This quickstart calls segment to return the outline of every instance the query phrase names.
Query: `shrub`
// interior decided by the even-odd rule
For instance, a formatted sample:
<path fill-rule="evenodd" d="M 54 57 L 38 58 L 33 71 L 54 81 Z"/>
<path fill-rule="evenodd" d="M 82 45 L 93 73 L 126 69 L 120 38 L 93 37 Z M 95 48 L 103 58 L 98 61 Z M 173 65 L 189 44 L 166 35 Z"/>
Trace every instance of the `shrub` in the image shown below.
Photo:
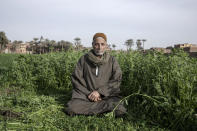
<path fill-rule="evenodd" d="M 138 120 L 144 120 L 148 123 L 154 125 L 159 125 L 162 127 L 175 130 L 191 130 L 196 128 L 197 120 L 194 116 L 197 111 L 197 59 L 188 57 L 188 55 L 181 51 L 174 51 L 172 55 L 167 56 L 158 52 L 150 52 L 146 54 L 143 54 L 139 52 L 131 51 L 127 52 L 119 52 L 121 53 L 112 52 L 119 62 L 123 73 L 123 77 L 121 86 L 122 94 L 126 103 L 128 103 L 128 110 L 129 116 L 133 121 Z M 14 62 L 11 70 L 9 73 L 9 82 L 13 85 L 23 88 L 33 88 L 39 90 L 59 89 L 60 88 L 65 90 L 69 94 L 72 88 L 70 76 L 80 56 L 84 54 L 84 52 L 79 52 L 69 51 L 65 53 L 53 53 L 41 55 L 20 55 Z"/>

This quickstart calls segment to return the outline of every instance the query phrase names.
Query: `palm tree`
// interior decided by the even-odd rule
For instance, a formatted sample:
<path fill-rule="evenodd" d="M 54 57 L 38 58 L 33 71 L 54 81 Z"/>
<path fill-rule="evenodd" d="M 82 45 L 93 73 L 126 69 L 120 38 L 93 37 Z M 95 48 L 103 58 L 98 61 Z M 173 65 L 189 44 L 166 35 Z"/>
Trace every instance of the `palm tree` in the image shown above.
<path fill-rule="evenodd" d="M 44 43 L 43 39 L 44 40 L 43 36 L 41 36 L 38 42 L 39 52 L 38 50 L 39 54 L 41 54 L 43 46 L 43 41 Z"/>
<path fill-rule="evenodd" d="M 43 40 L 42 45 L 42 49 L 43 47 L 42 52 L 45 53 L 47 52 L 48 54 L 49 50 L 50 40 L 46 38 L 46 39 Z"/>
<path fill-rule="evenodd" d="M 60 51 L 67 51 L 71 46 L 72 48 L 72 43 L 68 41 L 67 41 L 62 40 L 58 42 L 58 47 Z"/>
<path fill-rule="evenodd" d="M 142 50 L 142 43 L 140 39 L 137 39 L 136 43 L 137 47 L 138 50 Z"/>
<path fill-rule="evenodd" d="M 44 39 L 42 35 L 40 38 L 40 42 L 42 42 Z"/>
<path fill-rule="evenodd" d="M 64 40 L 59 41 L 57 42 L 58 46 L 58 50 L 61 51 L 63 51 L 63 46 Z"/>
<path fill-rule="evenodd" d="M 144 49 L 144 42 L 148 41 L 146 39 L 142 39 L 143 45 L 143 51 Z"/>
<path fill-rule="evenodd" d="M 38 42 L 38 38 L 33 38 L 35 44 L 39 43 Z"/>
<path fill-rule="evenodd" d="M 125 45 L 127 46 L 127 50 L 131 50 L 131 48 L 134 44 L 133 39 L 128 39 L 127 41 L 126 39 Z"/>
<path fill-rule="evenodd" d="M 35 46 L 35 50 L 34 50 L 37 55 L 38 52 L 38 48 L 39 40 L 38 42 L 39 38 L 33 38 L 33 45 Z"/>
<path fill-rule="evenodd" d="M 53 52 L 55 48 L 56 44 L 56 41 L 55 40 L 51 40 L 50 43 L 49 48 L 51 53 L 52 52 Z"/>
<path fill-rule="evenodd" d="M 74 40 L 76 41 L 74 43 L 76 48 L 78 51 L 79 46 L 80 48 L 81 43 L 81 39 L 78 37 L 77 36 Z"/>
<path fill-rule="evenodd" d="M 115 44 L 112 44 L 112 47 L 115 51 L 116 45 Z"/>

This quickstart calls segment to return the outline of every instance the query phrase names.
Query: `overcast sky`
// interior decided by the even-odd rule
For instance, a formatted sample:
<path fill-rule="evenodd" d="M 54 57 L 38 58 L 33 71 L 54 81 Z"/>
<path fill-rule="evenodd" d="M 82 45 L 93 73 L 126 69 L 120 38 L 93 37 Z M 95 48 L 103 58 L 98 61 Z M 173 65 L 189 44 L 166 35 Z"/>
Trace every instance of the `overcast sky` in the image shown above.
<path fill-rule="evenodd" d="M 117 48 L 125 49 L 124 42 L 128 39 L 146 39 L 145 48 L 156 47 L 165 47 L 180 43 L 188 43 L 197 44 L 197 0 L 1 0 L 0 5 L 0 31 L 4 31 L 10 40 L 18 40 L 29 41 L 36 37 L 42 36 L 51 40 L 66 40 L 72 42 L 75 37 L 80 37 L 84 46 L 91 46 L 92 36 L 97 32 L 103 32 L 107 35 L 109 44 L 116 44 Z"/>

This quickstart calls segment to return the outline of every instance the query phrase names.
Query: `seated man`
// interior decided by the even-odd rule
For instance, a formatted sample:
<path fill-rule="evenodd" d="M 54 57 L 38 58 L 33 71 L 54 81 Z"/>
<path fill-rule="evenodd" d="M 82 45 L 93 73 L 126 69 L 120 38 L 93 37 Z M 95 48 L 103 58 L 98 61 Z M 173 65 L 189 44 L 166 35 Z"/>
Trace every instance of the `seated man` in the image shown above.
<path fill-rule="evenodd" d="M 117 61 L 113 56 L 111 56 L 105 51 L 107 47 L 107 38 L 105 34 L 101 33 L 96 33 L 93 38 L 93 42 L 92 43 L 93 49 L 86 54 L 80 58 L 72 75 L 72 85 L 73 83 L 72 99 L 68 102 L 67 113 L 71 115 L 76 114 L 90 115 L 99 114 L 112 111 L 117 104 L 119 103 L 120 99 L 119 93 L 121 92 L 119 87 L 121 82 L 122 74 L 121 70 Z M 121 103 L 115 111 L 115 115 L 121 115 L 126 113 L 126 110 L 122 103 Z"/>

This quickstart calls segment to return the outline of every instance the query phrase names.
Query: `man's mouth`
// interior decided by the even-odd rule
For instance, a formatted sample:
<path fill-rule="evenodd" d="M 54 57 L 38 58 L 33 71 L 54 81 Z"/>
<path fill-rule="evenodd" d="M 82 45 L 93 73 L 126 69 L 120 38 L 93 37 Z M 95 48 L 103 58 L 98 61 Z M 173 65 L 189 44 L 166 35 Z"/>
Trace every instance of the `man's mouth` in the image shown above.
<path fill-rule="evenodd" d="M 103 51 L 97 50 L 95 51 L 96 55 L 103 55 L 105 53 Z"/>

